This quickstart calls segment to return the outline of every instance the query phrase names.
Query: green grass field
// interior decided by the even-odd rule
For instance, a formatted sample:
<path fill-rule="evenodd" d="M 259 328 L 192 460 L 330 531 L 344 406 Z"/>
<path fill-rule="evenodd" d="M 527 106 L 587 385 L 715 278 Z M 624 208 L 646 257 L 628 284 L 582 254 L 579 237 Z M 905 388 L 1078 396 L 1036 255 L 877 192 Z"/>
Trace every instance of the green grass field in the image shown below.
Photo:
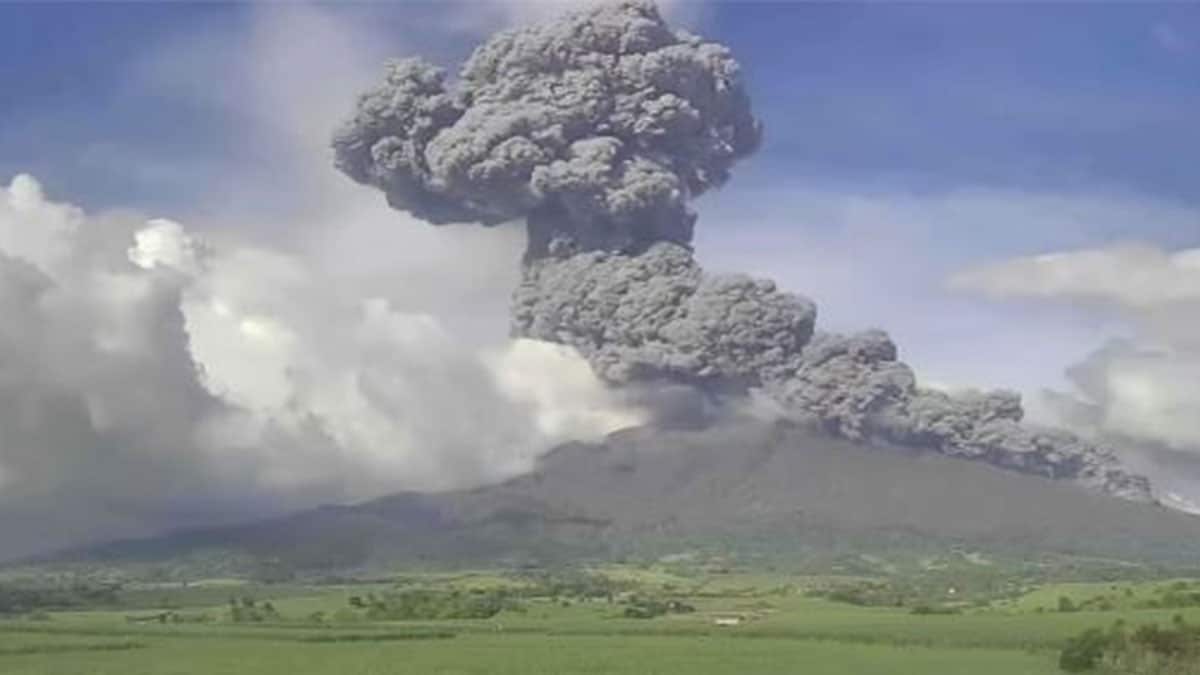
<path fill-rule="evenodd" d="M 1048 656 L 1008 650 L 914 648 L 784 639 L 755 640 L 729 636 L 716 637 L 483 635 L 467 635 L 448 640 L 377 643 L 311 644 L 271 640 L 151 638 L 144 648 L 122 651 L 83 651 L 2 656 L 0 670 L 8 675 L 237 675 L 256 673 L 380 675 L 398 673 L 433 675 L 560 675 L 565 673 L 654 675 L 740 673 L 764 675 L 791 673 L 826 673 L 832 675 L 893 675 L 973 672 L 979 675 L 1031 675 L 1056 672 Z M 8 635 L 1 644 L 6 644 L 16 636 Z"/>
<path fill-rule="evenodd" d="M 608 568 L 596 571 L 630 589 L 614 598 L 529 597 L 489 618 L 406 621 L 371 620 L 350 610 L 351 598 L 416 587 L 468 594 L 531 587 L 527 580 L 490 572 L 404 576 L 398 583 L 331 586 L 221 584 L 133 588 L 116 608 L 51 613 L 0 621 L 0 673 L 7 675 L 206 675 L 277 673 L 296 675 L 413 673 L 425 675 L 586 674 L 674 675 L 803 673 L 861 675 L 1057 674 L 1057 652 L 1065 640 L 1087 628 L 1108 626 L 1120 618 L 1132 624 L 1169 622 L 1176 616 L 1200 623 L 1200 608 L 1146 608 L 1167 590 L 1193 587 L 1180 581 L 1044 585 L 1017 597 L 963 603 L 956 614 L 916 615 L 910 607 L 855 606 L 815 596 L 805 589 L 855 581 L 844 578 L 789 577 L 775 574 L 681 575 L 658 569 Z M 626 618 L 622 613 L 632 593 L 657 593 L 685 599 L 695 611 L 644 619 Z M 229 596 L 254 594 L 259 605 L 269 601 L 277 613 L 263 623 L 236 623 L 230 618 Z M 1098 596 L 1122 598 L 1108 610 L 1054 611 L 1063 596 L 1081 605 Z M 156 621 L 155 616 L 169 610 L 196 622 Z M 737 626 L 717 626 L 718 618 L 739 618 Z"/>

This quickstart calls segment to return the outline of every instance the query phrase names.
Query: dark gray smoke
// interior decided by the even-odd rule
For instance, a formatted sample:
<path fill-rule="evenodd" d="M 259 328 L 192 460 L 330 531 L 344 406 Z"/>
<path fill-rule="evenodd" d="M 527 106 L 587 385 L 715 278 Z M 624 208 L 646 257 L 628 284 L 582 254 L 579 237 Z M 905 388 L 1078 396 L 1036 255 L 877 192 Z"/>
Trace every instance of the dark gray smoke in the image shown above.
<path fill-rule="evenodd" d="M 693 259 L 690 250 L 676 244 L 657 243 L 638 256 L 596 250 L 564 258 L 540 259 L 528 262 L 522 282 L 514 294 L 513 320 L 515 332 L 524 336 L 571 345 L 586 357 L 600 376 L 614 384 L 647 379 L 667 379 L 720 388 L 759 386 L 765 374 L 786 369 L 800 354 L 811 335 L 817 309 L 809 300 L 779 291 L 772 282 L 739 275 L 706 275 Z"/>
<path fill-rule="evenodd" d="M 1024 414 L 1018 394 L 1006 391 L 949 393 L 918 388 L 912 369 L 898 360 L 895 344 L 882 331 L 868 331 L 850 337 L 819 333 L 803 350 L 796 369 L 764 383 L 764 390 L 793 416 L 841 436 L 858 440 L 879 441 L 934 450 L 947 455 L 976 459 L 1020 472 L 1075 480 L 1095 489 L 1139 502 L 1152 499 L 1148 479 L 1128 472 L 1111 448 L 1094 445 L 1070 433 L 1055 429 L 1040 429 L 1020 424 Z"/>
<path fill-rule="evenodd" d="M 756 149 L 761 133 L 740 80 L 739 67 L 726 47 L 668 28 L 651 2 L 628 1 L 570 15 L 557 22 L 500 33 L 476 50 L 450 88 L 440 70 L 417 58 L 390 63 L 383 84 L 360 99 L 356 116 L 334 138 L 338 167 L 356 180 L 383 189 L 391 205 L 434 223 L 469 222 L 492 224 L 525 217 L 530 225 L 530 255 L 539 256 L 556 249 L 639 251 L 657 240 L 689 244 L 695 219 L 688 200 L 727 181 L 732 163 Z"/>
<path fill-rule="evenodd" d="M 646 380 L 685 383 L 715 393 L 763 391 L 792 415 L 845 437 L 897 443 L 980 459 L 1021 471 L 1075 479 L 1130 499 L 1150 499 L 1148 482 L 1125 471 L 1112 453 L 1061 432 L 1041 432 L 1022 426 L 1020 398 L 1004 392 L 956 396 L 921 390 L 886 333 L 874 331 L 848 337 L 813 333 L 816 311 L 810 300 L 779 291 L 771 281 L 705 274 L 690 251 L 695 217 L 689 200 L 727 181 L 733 163 L 756 150 L 762 135 L 740 78 L 740 68 L 727 48 L 669 28 L 649 0 L 625 0 L 571 14 L 551 23 L 500 33 L 478 48 L 451 84 L 436 67 L 415 58 L 389 64 L 383 83 L 360 98 L 354 117 L 335 135 L 336 166 L 356 181 L 382 189 L 391 205 L 435 224 L 466 222 L 488 225 L 524 218 L 529 233 L 522 280 L 513 298 L 514 334 L 569 345 L 586 357 L 600 376 L 614 385 Z"/>

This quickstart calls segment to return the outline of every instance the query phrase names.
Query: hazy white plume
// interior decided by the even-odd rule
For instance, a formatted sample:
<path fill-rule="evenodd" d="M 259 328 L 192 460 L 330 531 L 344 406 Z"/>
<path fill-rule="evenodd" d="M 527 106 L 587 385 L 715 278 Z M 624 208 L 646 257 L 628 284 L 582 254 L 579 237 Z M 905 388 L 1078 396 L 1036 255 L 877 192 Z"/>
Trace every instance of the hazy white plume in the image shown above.
<path fill-rule="evenodd" d="M 146 227 L 134 233 L 134 244 L 129 250 L 129 259 L 137 266 L 148 270 L 157 267 L 172 268 L 194 274 L 199 268 L 201 251 L 196 241 L 186 234 L 181 224 L 165 219 L 153 219 L 146 222 Z"/>
<path fill-rule="evenodd" d="M 1086 431 L 1161 443 L 1181 451 L 1200 452 L 1200 344 L 1200 249 L 1165 250 L 1140 243 L 1020 258 L 965 271 L 951 280 L 954 287 L 996 298 L 1029 299 L 1066 303 L 1086 302 L 1127 322 L 1133 331 L 1132 338 L 1112 340 L 1066 372 L 1078 391 L 1071 393 L 1053 393 L 1049 399 L 1067 423 Z"/>
<path fill-rule="evenodd" d="M 22 175 L 0 190 L 0 304 L 7 318 L 0 339 L 4 378 L 0 378 L 0 503 L 51 517 L 58 512 L 89 513 L 75 522 L 111 535 L 308 505 L 316 501 L 357 499 L 404 489 L 430 489 L 486 482 L 526 470 L 539 455 L 561 441 L 600 436 L 643 419 L 638 407 L 603 386 L 580 357 L 569 348 L 515 343 L 486 348 L 465 344 L 431 315 L 399 312 L 385 299 L 355 296 L 354 290 L 315 273 L 311 262 L 295 254 L 233 243 L 209 244 L 174 221 L 89 216 L 80 209 L 46 200 L 36 180 Z M 81 536 L 66 528 L 63 541 Z M 1 526 L 0 536 L 16 536 Z"/>
<path fill-rule="evenodd" d="M 1066 299 L 1097 302 L 1133 310 L 1158 308 L 1175 303 L 1200 301 L 1200 249 L 1190 249 L 1171 252 L 1147 245 L 1127 244 L 1112 247 L 1041 255 L 996 263 L 960 273 L 951 279 L 951 287 L 982 293 L 995 298 L 1037 298 L 1051 300 Z"/>

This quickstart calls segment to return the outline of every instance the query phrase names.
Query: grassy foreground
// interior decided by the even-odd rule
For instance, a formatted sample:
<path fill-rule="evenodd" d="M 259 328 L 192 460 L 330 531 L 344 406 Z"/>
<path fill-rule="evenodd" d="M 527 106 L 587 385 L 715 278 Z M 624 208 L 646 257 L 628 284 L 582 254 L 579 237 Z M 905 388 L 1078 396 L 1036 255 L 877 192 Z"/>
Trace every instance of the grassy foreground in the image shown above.
<path fill-rule="evenodd" d="M 607 637 L 603 636 L 467 635 L 453 639 L 421 642 L 309 644 L 268 640 L 154 638 L 146 641 L 144 648 L 121 651 L 84 651 L 3 656 L 0 666 L 6 675 L 226 675 L 281 673 L 295 675 L 343 673 L 357 675 L 404 673 L 436 675 L 560 675 L 564 673 L 670 675 L 677 674 L 756 673 L 762 675 L 806 672 L 835 675 L 973 673 L 980 675 L 1030 675 L 1055 672 L 1050 658 L 1015 651 L 913 648 L 776 639 L 758 640 L 729 637 Z"/>
<path fill-rule="evenodd" d="M 1168 600 L 1188 600 L 1200 583 L 1183 581 L 1042 585 L 995 597 L 962 598 L 956 589 L 892 598 L 898 587 L 862 577 L 800 577 L 772 574 L 675 575 L 665 571 L 612 568 L 564 582 L 487 573 L 412 576 L 369 584 L 313 585 L 188 584 L 128 587 L 108 606 L 44 612 L 0 619 L 0 673 L 7 675 L 365 675 L 403 673 L 427 675 L 621 675 L 672 675 L 809 673 L 836 675 L 1047 675 L 1059 672 L 1057 656 L 1067 639 L 1088 628 L 1108 625 L 1119 619 L 1133 624 L 1176 621 L 1200 622 L 1200 607 L 1164 607 Z M 470 616 L 484 600 L 506 598 L 482 617 Z M 651 618 L 635 617 L 654 607 Z"/>

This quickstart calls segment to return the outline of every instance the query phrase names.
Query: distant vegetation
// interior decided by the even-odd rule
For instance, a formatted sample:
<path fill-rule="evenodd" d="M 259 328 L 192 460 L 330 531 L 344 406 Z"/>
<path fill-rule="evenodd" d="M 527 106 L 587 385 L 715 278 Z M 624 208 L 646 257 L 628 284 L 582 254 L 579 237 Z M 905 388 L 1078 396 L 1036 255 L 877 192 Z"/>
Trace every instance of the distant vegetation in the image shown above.
<path fill-rule="evenodd" d="M 0 585 L 0 616 L 58 610 L 110 606 L 116 604 L 121 587 L 116 584 L 95 585 L 82 583 L 65 585 L 41 585 L 32 587 L 8 585 Z"/>
<path fill-rule="evenodd" d="M 259 623 L 279 621 L 281 617 L 271 601 L 258 602 L 252 597 L 246 596 L 239 598 L 230 598 L 229 603 L 229 619 L 235 623 Z"/>
<path fill-rule="evenodd" d="M 694 612 L 696 607 L 678 600 L 661 600 L 650 597 L 635 596 L 631 598 L 623 614 L 625 618 L 650 619 L 669 614 L 686 614 Z"/>
<path fill-rule="evenodd" d="M 506 609 L 518 609 L 518 604 L 504 588 L 496 591 L 464 592 L 455 590 L 448 591 L 432 590 L 410 590 L 350 597 L 348 603 L 351 608 L 362 611 L 363 616 L 370 620 L 389 620 L 488 619 Z"/>
<path fill-rule="evenodd" d="M 1161 627 L 1157 624 L 1145 624 L 1134 630 L 1128 630 L 1124 622 L 1117 622 L 1108 630 L 1090 629 L 1067 641 L 1060 655 L 1059 662 L 1060 668 L 1069 672 L 1086 672 L 1103 668 L 1113 672 L 1141 675 L 1192 675 L 1200 673 L 1200 625 L 1190 625 L 1180 616 L 1176 616 L 1169 627 Z"/>
<path fill-rule="evenodd" d="M 732 672 L 787 675 L 800 663 L 820 675 L 1051 675 L 1068 671 L 1110 675 L 1196 675 L 1200 582 L 1170 570 L 1088 558 L 1006 559 L 974 550 L 899 551 L 885 558 L 849 553 L 789 567 L 783 559 L 739 557 L 727 551 L 718 556 L 692 551 L 650 560 L 556 566 L 521 564 L 489 570 L 412 569 L 262 583 L 259 576 L 173 580 L 136 570 L 0 570 L 7 612 L 0 616 L 0 674 L 33 675 L 86 672 L 90 675 L 154 675 L 168 661 L 177 675 L 254 672 L 317 675 L 389 671 L 396 663 L 428 675 L 517 675 L 530 672 L 574 673 L 585 662 L 598 674 L 726 675 Z"/>
<path fill-rule="evenodd" d="M 869 581 L 840 586 L 826 590 L 814 590 L 809 592 L 810 597 L 823 597 L 831 601 L 862 607 L 880 607 L 884 606 L 901 607 L 905 605 L 905 594 L 890 583 Z"/>
<path fill-rule="evenodd" d="M 588 599 L 603 599 L 611 601 L 620 593 L 633 589 L 637 584 L 588 571 L 570 568 L 525 570 L 514 575 L 515 580 L 522 582 L 523 586 L 519 593 L 526 597 L 536 597 Z"/>

